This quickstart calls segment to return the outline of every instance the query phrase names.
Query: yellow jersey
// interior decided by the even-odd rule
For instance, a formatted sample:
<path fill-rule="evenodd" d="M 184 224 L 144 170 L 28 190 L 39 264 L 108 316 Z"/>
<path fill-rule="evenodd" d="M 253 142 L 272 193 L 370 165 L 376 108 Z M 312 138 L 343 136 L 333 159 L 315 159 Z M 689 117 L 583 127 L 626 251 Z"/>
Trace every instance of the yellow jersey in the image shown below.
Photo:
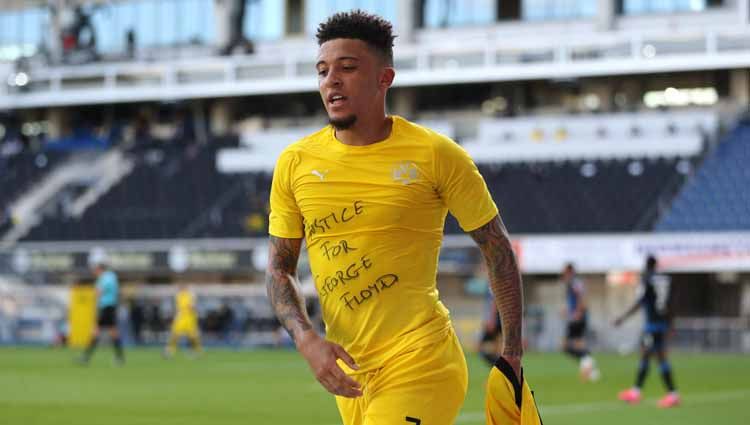
<path fill-rule="evenodd" d="M 387 139 L 365 146 L 347 145 L 336 139 L 334 129 L 329 126 L 287 147 L 280 156 L 275 167 L 270 198 L 269 233 L 278 238 L 305 238 L 312 273 L 319 296 L 328 339 L 343 346 L 355 359 L 363 372 L 379 367 L 391 356 L 432 343 L 446 337 L 450 326 L 449 313 L 439 300 L 436 285 L 437 264 L 446 215 L 449 210 L 466 232 L 488 223 L 498 212 L 481 175 L 465 150 L 448 138 L 397 116 L 393 116 L 392 132 Z"/>
<path fill-rule="evenodd" d="M 175 296 L 176 314 L 176 318 L 187 317 L 191 317 L 195 316 L 194 300 L 194 296 L 190 291 L 186 290 L 179 290 Z"/>

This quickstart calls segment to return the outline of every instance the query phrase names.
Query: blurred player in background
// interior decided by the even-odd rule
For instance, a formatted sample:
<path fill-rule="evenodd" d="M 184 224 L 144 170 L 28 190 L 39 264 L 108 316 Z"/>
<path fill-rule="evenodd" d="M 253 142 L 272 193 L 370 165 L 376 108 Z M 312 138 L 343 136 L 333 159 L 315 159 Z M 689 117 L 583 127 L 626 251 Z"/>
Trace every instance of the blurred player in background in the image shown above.
<path fill-rule="evenodd" d="M 184 283 L 178 286 L 178 291 L 175 295 L 175 315 L 172 324 L 169 338 L 164 350 L 163 354 L 165 358 L 170 358 L 174 356 L 181 338 L 185 337 L 189 340 L 194 354 L 199 355 L 202 351 L 199 328 L 194 296 Z"/>
<path fill-rule="evenodd" d="M 504 346 L 488 382 L 488 416 L 492 423 L 519 423 L 522 393 L 526 417 L 538 419 L 531 394 L 521 375 L 522 288 L 519 270 L 507 233 L 483 179 L 468 154 L 452 140 L 385 111 L 386 93 L 394 81 L 392 24 L 382 18 L 359 11 L 336 14 L 320 25 L 317 34 L 319 48 L 316 66 L 320 93 L 331 125 L 285 148 L 274 169 L 270 202 L 268 294 L 276 314 L 320 383 L 335 397 L 344 425 L 422 424 L 427 425 L 452 425 L 464 401 L 468 383 L 467 363 L 444 305 L 439 301 L 436 286 L 437 260 L 448 210 L 479 245 L 489 268 L 490 282 L 505 325 Z M 295 276 L 303 237 L 320 300 L 327 332 L 325 339 L 314 330 Z"/>
<path fill-rule="evenodd" d="M 578 361 L 581 379 L 585 381 L 598 381 L 600 373 L 592 356 L 587 346 L 586 336 L 588 321 L 588 314 L 585 293 L 584 281 L 578 277 L 573 264 L 569 262 L 562 271 L 561 279 L 566 289 L 566 302 L 565 315 L 567 323 L 563 346 L 566 353 Z"/>
<path fill-rule="evenodd" d="M 651 355 L 655 354 L 659 360 L 662 379 L 668 392 L 658 403 L 659 407 L 667 408 L 676 406 L 680 404 L 680 398 L 673 381 L 671 365 L 667 357 L 667 341 L 671 323 L 668 308 L 668 304 L 670 289 L 670 280 L 668 276 L 657 273 L 657 261 L 655 257 L 649 256 L 643 273 L 636 302 L 621 316 L 615 320 L 614 325 L 619 326 L 636 311 L 639 307 L 643 307 L 645 315 L 645 326 L 641 341 L 641 356 L 635 384 L 632 388 L 621 391 L 618 396 L 620 400 L 633 404 L 639 403 L 642 399 L 641 389 L 648 374 Z"/>
<path fill-rule="evenodd" d="M 104 329 L 108 331 L 115 351 L 115 358 L 118 365 L 124 364 L 125 359 L 122 345 L 117 326 L 117 310 L 119 299 L 119 285 L 116 273 L 109 268 L 104 262 L 98 262 L 93 269 L 93 273 L 96 278 L 97 322 L 92 338 L 88 346 L 79 361 L 83 364 L 88 364 L 97 346 L 101 330 Z"/>

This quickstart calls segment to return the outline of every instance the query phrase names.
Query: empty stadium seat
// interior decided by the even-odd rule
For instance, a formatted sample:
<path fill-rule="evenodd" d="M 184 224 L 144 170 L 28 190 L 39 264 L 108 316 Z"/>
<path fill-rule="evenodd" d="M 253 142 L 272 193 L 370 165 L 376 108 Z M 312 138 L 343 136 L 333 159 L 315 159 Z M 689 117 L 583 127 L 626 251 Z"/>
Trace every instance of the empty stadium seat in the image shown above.
<path fill-rule="evenodd" d="M 709 231 L 742 230 L 750 229 L 750 172 L 747 164 L 750 163 L 750 124 L 741 124 L 733 129 L 706 159 L 675 199 L 670 210 L 661 219 L 656 226 L 656 231 Z"/>

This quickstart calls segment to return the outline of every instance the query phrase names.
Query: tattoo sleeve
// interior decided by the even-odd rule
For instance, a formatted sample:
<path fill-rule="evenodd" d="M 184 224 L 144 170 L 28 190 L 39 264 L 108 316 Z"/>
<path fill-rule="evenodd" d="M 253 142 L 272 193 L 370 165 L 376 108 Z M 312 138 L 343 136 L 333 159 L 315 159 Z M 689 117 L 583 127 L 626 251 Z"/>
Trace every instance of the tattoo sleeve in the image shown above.
<path fill-rule="evenodd" d="M 512 249 L 511 242 L 506 229 L 499 215 L 483 226 L 469 233 L 479 247 L 486 263 L 489 276 L 490 286 L 501 317 L 503 333 L 503 349 L 502 354 L 508 356 L 519 356 L 523 355 L 522 338 L 523 293 L 520 273 L 515 255 Z"/>
<path fill-rule="evenodd" d="M 312 329 L 312 324 L 307 314 L 304 299 L 297 286 L 296 270 L 301 246 L 301 239 L 288 239 L 271 236 L 269 246 L 269 258 L 266 276 L 266 287 L 268 296 L 276 316 L 295 342 L 301 332 Z"/>

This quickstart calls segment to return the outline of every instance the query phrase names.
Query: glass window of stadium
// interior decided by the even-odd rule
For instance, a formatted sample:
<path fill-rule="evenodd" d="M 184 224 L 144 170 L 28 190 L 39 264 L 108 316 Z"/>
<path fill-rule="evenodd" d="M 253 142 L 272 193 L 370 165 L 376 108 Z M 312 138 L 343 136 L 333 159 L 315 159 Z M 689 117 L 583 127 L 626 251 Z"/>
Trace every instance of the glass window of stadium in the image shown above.
<path fill-rule="evenodd" d="M 36 8 L 28 8 L 21 10 L 4 10 L 0 11 L 0 62 L 7 61 L 13 61 L 23 56 L 31 56 L 41 48 L 45 43 L 45 34 L 44 29 L 47 25 L 48 21 L 48 17 L 46 9 L 40 7 Z"/>
<path fill-rule="evenodd" d="M 597 0 L 523 0 L 522 5 L 522 19 L 531 21 L 542 20 L 572 19 L 581 18 L 587 18 L 595 16 Z M 499 5 L 502 7 L 502 0 Z"/>
<path fill-rule="evenodd" d="M 494 0 L 424 0 L 422 3 L 422 12 L 423 26 L 427 28 L 435 28 L 489 24 L 494 22 L 496 14 L 496 6 L 498 2 Z"/>
<path fill-rule="evenodd" d="M 213 5 L 211 0 L 137 0 L 135 1 L 115 2 L 96 7 L 91 11 L 92 19 L 97 38 L 97 50 L 102 53 L 121 52 L 126 49 L 127 35 L 131 29 L 139 47 L 148 46 L 163 46 L 196 43 L 208 44 L 212 42 L 214 31 Z"/>
<path fill-rule="evenodd" d="M 596 13 L 596 6 L 597 0 L 423 0 L 422 5 L 422 11 L 423 27 L 431 28 L 491 24 L 497 19 L 521 19 L 530 21 L 584 18 L 593 17 Z"/>
<path fill-rule="evenodd" d="M 277 0 L 249 0 L 246 5 L 247 9 L 244 18 L 244 32 L 249 39 L 254 40 L 268 40 L 281 39 L 284 35 L 285 2 Z"/>
<path fill-rule="evenodd" d="M 215 44 L 216 28 L 216 19 L 213 0 L 133 0 L 125 2 L 111 4 L 94 10 L 93 19 L 99 41 L 98 49 L 102 52 L 124 51 L 127 32 L 132 29 L 139 46 L 164 46 L 188 44 L 200 44 L 211 45 Z M 284 2 L 276 0 L 246 0 L 246 7 L 243 22 L 243 31 L 249 39 L 277 39 L 283 37 L 284 21 Z"/>
<path fill-rule="evenodd" d="M 620 9 L 624 15 L 630 15 L 647 14 L 658 13 L 700 12 L 712 7 L 722 6 L 723 0 L 621 0 Z"/>

